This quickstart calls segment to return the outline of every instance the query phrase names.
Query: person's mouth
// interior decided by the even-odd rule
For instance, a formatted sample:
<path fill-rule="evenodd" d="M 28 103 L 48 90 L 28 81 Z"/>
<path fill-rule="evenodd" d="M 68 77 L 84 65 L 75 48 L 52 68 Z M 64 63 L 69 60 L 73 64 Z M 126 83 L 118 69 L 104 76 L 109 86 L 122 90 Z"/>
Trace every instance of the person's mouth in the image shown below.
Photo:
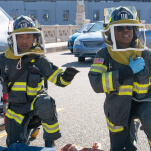
<path fill-rule="evenodd" d="M 22 47 L 21 45 L 22 49 L 27 49 L 29 47 L 26 45 L 22 45 Z"/>
<path fill-rule="evenodd" d="M 122 36 L 124 37 L 122 38 L 127 38 L 131 37 L 127 34 Z"/>

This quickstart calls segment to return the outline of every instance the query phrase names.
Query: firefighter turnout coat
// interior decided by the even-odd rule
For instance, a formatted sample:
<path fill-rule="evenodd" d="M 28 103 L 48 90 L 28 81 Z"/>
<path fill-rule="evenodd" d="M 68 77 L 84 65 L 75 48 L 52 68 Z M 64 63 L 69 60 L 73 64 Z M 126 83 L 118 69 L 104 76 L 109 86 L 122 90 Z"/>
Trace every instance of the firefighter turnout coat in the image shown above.
<path fill-rule="evenodd" d="M 10 55 L 6 56 L 6 52 L 0 55 L 0 67 L 1 75 L 5 75 L 7 77 L 5 81 L 5 85 L 9 86 L 11 83 L 15 74 L 18 72 L 19 68 L 24 68 L 24 65 L 31 61 L 30 67 L 26 70 L 24 72 L 15 82 L 12 87 L 10 92 L 8 94 L 9 107 L 6 113 L 6 122 L 7 142 L 8 147 L 13 143 L 19 142 L 22 143 L 27 143 L 27 129 L 29 122 L 33 115 L 37 115 L 40 117 L 41 121 L 44 131 L 44 139 L 49 140 L 53 140 L 57 139 L 61 136 L 58 122 L 57 117 L 56 107 L 54 99 L 49 96 L 44 90 L 43 81 L 46 76 L 47 80 L 58 86 L 63 87 L 69 85 L 72 81 L 65 81 L 61 75 L 65 72 L 61 69 L 60 69 L 51 62 L 43 55 L 37 55 L 33 54 L 24 56 L 19 58 L 12 55 L 11 51 L 9 50 Z M 30 69 L 34 65 L 38 69 L 38 73 Z M 9 56 L 13 56 L 12 58 Z"/>
<path fill-rule="evenodd" d="M 150 73 L 151 69 L 151 52 L 148 50 L 143 51 L 142 54 L 142 58 L 144 59 L 145 63 L 145 68 L 143 71 L 128 78 L 121 83 L 119 83 L 119 70 L 120 70 L 124 69 L 125 65 L 119 63 L 113 60 L 109 54 L 107 48 L 105 47 L 97 51 L 96 57 L 94 58 L 99 60 L 92 64 L 88 75 L 89 77 L 90 82 L 93 89 L 96 93 L 104 93 L 106 94 L 106 98 L 104 104 L 104 111 L 106 116 L 107 122 L 108 127 L 111 132 L 118 132 L 123 131 L 124 127 L 128 127 L 128 125 L 130 114 L 132 99 L 136 101 L 143 101 L 143 99 L 149 97 L 151 88 L 151 77 Z"/>

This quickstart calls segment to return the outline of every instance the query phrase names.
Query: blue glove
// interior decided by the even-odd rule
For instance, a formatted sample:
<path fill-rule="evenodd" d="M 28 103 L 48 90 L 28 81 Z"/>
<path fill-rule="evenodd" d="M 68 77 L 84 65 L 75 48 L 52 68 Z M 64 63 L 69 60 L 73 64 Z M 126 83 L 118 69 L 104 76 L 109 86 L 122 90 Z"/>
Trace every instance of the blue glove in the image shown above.
<path fill-rule="evenodd" d="M 132 70 L 134 74 L 139 72 L 144 69 L 145 64 L 144 59 L 140 57 L 137 59 L 133 61 L 132 60 L 130 56 L 130 61 L 129 65 Z"/>

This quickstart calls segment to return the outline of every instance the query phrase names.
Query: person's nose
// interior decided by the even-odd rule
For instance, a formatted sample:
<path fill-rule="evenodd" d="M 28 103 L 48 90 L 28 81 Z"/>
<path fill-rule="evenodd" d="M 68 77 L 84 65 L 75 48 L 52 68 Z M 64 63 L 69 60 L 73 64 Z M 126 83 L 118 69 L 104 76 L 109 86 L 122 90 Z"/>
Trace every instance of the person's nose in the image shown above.
<path fill-rule="evenodd" d="M 25 37 L 23 40 L 23 43 L 27 43 L 27 39 Z"/>

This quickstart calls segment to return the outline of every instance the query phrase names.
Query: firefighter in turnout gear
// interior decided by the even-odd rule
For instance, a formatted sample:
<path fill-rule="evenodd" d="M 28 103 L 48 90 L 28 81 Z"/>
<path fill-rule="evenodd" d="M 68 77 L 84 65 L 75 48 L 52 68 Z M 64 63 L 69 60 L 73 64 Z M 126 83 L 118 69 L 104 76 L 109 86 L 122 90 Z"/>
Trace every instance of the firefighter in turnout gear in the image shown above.
<path fill-rule="evenodd" d="M 121 6 L 117 8 L 111 8 L 105 9 L 104 13 L 111 16 L 105 16 L 105 21 L 104 25 L 106 25 L 102 32 L 106 45 L 107 46 L 97 51 L 96 55 L 91 66 L 90 70 L 88 74 L 91 85 L 93 89 L 96 93 L 106 93 L 106 98 L 104 104 L 104 110 L 109 131 L 111 151 L 136 151 L 137 132 L 139 125 L 139 120 L 141 121 L 141 125 L 140 129 L 144 131 L 147 137 L 150 147 L 151 145 L 151 81 L 151 54 L 150 50 L 146 47 L 145 42 L 144 25 L 140 23 L 135 7 L 123 7 Z"/>
<path fill-rule="evenodd" d="M 7 147 L 14 143 L 22 143 L 27 144 L 28 142 L 29 130 L 42 124 L 44 132 L 43 137 L 45 141 L 45 147 L 52 147 L 55 145 L 53 141 L 61 137 L 57 115 L 56 109 L 55 100 L 49 96 L 44 88 L 43 80 L 45 84 L 47 80 L 60 87 L 64 87 L 70 84 L 74 77 L 78 72 L 75 68 L 67 67 L 65 71 L 60 69 L 47 59 L 45 55 L 44 56 L 45 51 L 42 32 L 36 28 L 31 18 L 24 16 L 19 16 L 14 22 L 14 31 L 9 35 L 8 40 L 9 47 L 4 53 L 0 55 L 0 69 L 1 75 L 5 75 L 6 79 L 3 83 L 5 89 L 8 93 L 8 98 L 9 104 L 8 109 L 6 113 L 6 123 L 7 141 L 6 139 Z"/>

